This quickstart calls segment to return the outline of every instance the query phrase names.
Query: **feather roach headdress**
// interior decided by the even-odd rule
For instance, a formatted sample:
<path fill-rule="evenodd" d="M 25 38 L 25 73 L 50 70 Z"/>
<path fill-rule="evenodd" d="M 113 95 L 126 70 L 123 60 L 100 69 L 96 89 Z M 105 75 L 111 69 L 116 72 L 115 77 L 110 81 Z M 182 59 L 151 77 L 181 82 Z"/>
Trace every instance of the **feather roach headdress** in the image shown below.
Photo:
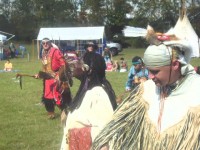
<path fill-rule="evenodd" d="M 145 37 L 145 38 L 149 44 L 153 45 L 157 45 L 157 46 L 161 44 L 166 41 L 176 41 L 181 40 L 172 33 L 167 33 L 155 32 L 153 28 L 149 25 L 147 27 L 147 33 Z"/>
<path fill-rule="evenodd" d="M 154 48 L 154 49 L 157 48 L 159 50 L 167 49 L 167 51 L 174 49 L 178 50 L 181 55 L 182 58 L 180 59 L 185 59 L 181 62 L 184 64 L 190 63 L 189 62 L 191 58 L 192 49 L 190 44 L 189 41 L 186 40 L 181 38 L 182 37 L 177 37 L 172 31 L 165 33 L 155 32 L 153 28 L 152 27 L 148 25 L 147 28 L 147 33 L 145 37 L 145 38 L 150 45 L 147 49 L 147 50 L 151 48 L 151 49 Z M 158 55 L 160 55 L 159 53 L 158 51 Z"/>

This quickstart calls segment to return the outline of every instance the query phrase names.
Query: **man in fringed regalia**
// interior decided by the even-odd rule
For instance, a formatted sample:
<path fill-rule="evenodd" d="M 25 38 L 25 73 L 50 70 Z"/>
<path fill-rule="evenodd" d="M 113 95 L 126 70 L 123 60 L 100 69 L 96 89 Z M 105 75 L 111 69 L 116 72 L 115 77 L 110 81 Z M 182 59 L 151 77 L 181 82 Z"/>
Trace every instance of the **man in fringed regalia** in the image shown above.
<path fill-rule="evenodd" d="M 200 80 L 200 76 L 196 74 L 193 67 L 189 63 L 191 56 L 191 49 L 190 44 L 186 41 L 177 39 L 165 41 L 159 41 L 160 37 L 150 37 L 151 41 L 151 45 L 146 50 L 144 54 L 144 62 L 149 71 L 150 76 L 150 80 L 143 83 L 128 96 L 117 109 L 114 114 L 113 118 L 96 138 L 93 144 L 92 150 L 161 150 L 196 150 L 200 149 L 200 96 L 199 92 Z"/>
<path fill-rule="evenodd" d="M 87 50 L 83 57 L 83 61 L 86 67 L 81 69 L 84 69 L 79 71 L 79 75 L 74 69 L 74 76 L 81 81 L 80 86 L 77 93 L 72 102 L 69 108 L 69 112 L 67 116 L 66 125 L 64 131 L 63 139 L 61 147 L 61 150 L 90 150 L 92 142 L 96 136 L 104 126 L 110 120 L 117 105 L 116 100 L 115 94 L 110 84 L 105 77 L 105 71 L 106 67 L 104 59 L 101 55 L 95 52 L 95 47 L 94 43 L 89 43 L 87 46 Z"/>
<path fill-rule="evenodd" d="M 68 67 L 66 62 L 61 52 L 56 45 L 52 43 L 49 39 L 50 38 L 44 38 L 42 41 L 42 45 L 43 49 L 42 54 L 42 59 L 41 57 L 43 67 L 43 71 L 38 74 L 35 75 L 36 78 L 43 78 L 44 83 L 43 81 L 44 86 L 43 91 L 43 95 L 42 100 L 48 113 L 48 117 L 49 119 L 53 119 L 55 118 L 55 114 L 54 109 L 55 111 L 55 105 L 57 105 L 61 110 L 66 107 L 67 103 L 70 103 L 71 99 L 71 93 L 69 87 L 72 78 L 68 78 L 69 67 Z"/>

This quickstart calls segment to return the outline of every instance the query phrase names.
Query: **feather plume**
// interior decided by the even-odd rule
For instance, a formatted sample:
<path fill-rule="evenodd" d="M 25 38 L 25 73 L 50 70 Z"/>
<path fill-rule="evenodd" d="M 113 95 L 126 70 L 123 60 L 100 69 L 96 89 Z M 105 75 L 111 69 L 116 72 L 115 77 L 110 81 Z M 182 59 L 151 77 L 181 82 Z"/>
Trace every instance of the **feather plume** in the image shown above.
<path fill-rule="evenodd" d="M 155 32 L 153 28 L 153 26 L 152 28 L 149 24 L 147 27 L 147 33 L 145 39 L 146 37 L 147 42 L 149 42 L 149 44 L 155 45 L 159 45 L 164 41 L 176 41 L 180 39 L 178 38 L 177 38 L 175 34 L 170 32 L 171 33 L 166 32 L 168 33 Z"/>
<path fill-rule="evenodd" d="M 145 37 L 148 43 L 149 41 L 149 44 L 156 45 L 160 45 L 161 43 L 162 42 L 158 40 L 157 35 L 153 28 L 149 25 L 147 27 L 147 33 Z"/>

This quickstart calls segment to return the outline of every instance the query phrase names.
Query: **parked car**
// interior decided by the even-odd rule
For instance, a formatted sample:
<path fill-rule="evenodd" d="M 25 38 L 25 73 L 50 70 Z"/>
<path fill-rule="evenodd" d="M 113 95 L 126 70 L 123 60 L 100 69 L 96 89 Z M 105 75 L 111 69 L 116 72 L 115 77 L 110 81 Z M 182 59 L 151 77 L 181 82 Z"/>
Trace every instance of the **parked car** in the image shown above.
<path fill-rule="evenodd" d="M 121 44 L 113 42 L 107 42 L 107 44 L 106 44 L 109 48 L 112 53 L 113 56 L 118 55 L 119 52 L 123 51 Z"/>

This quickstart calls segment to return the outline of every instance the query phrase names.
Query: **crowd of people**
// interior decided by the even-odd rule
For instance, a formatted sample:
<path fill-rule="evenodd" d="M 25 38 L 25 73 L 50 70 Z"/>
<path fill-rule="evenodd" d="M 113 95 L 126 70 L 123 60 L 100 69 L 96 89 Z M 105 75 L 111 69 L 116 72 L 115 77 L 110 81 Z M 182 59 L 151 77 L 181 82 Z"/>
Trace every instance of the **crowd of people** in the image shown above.
<path fill-rule="evenodd" d="M 53 44 L 49 38 L 43 38 L 42 43 L 41 60 L 43 67 L 40 72 L 35 75 L 36 79 L 43 79 L 43 87 L 42 102 L 46 109 L 48 118 L 52 119 L 56 118 L 55 109 L 56 105 L 65 116 L 64 123 L 64 130 L 60 150 L 105 150 L 128 149 L 140 149 L 144 150 L 149 149 L 173 149 L 177 150 L 182 149 L 200 149 L 199 139 L 200 135 L 200 129 L 199 125 L 200 121 L 200 105 L 198 89 L 200 84 L 199 67 L 194 68 L 190 63 L 191 44 L 184 40 L 179 39 L 168 41 L 161 41 L 154 36 L 151 39 L 151 43 L 146 49 L 143 57 L 133 56 L 131 61 L 132 65 L 128 68 L 127 61 L 123 57 L 119 60 L 113 60 L 113 57 L 107 46 L 102 55 L 96 52 L 97 46 L 92 42 L 87 43 L 86 47 L 86 51 L 82 57 L 73 63 L 73 68 L 66 60 L 63 54 L 58 47 Z M 128 72 L 127 81 L 124 88 L 126 92 L 129 92 L 129 96 L 118 105 L 116 101 L 116 95 L 110 83 L 106 78 L 106 71 L 124 72 Z M 80 85 L 74 97 L 71 95 L 70 86 L 72 86 L 72 78 L 74 77 L 80 81 Z M 9 60 L 5 66 L 7 72 L 11 66 Z"/>
<path fill-rule="evenodd" d="M 62 141 L 60 150 L 79 150 L 86 149 L 101 150 L 130 149 L 196 149 L 200 148 L 199 142 L 200 128 L 198 125 L 199 119 L 199 103 L 198 87 L 200 83 L 200 77 L 197 72 L 200 68 L 196 66 L 196 70 L 189 64 L 190 58 L 187 52 L 190 51 L 190 46 L 185 40 L 155 43 L 147 47 L 143 59 L 137 55 L 133 57 L 129 71 L 125 88 L 130 94 L 121 104 L 117 105 L 115 92 L 106 77 L 106 70 L 110 67 L 107 65 L 112 64 L 112 71 L 128 70 L 127 62 L 122 57 L 119 62 L 112 63 L 112 56 L 107 46 L 103 55 L 96 53 L 95 44 L 92 42 L 87 43 L 86 52 L 83 56 L 79 66 L 76 64 L 72 71 L 73 77 L 77 78 L 80 82 L 80 86 L 74 97 L 71 96 L 70 87 L 68 87 L 67 94 L 63 94 L 58 88 L 60 80 L 63 78 L 60 74 L 60 70 L 68 65 L 59 49 L 54 46 L 48 38 L 44 38 L 42 42 L 43 49 L 42 56 L 43 72 L 47 73 L 50 77 L 44 79 L 44 85 L 43 102 L 50 119 L 55 119 L 55 105 L 57 105 L 66 116 Z M 36 78 L 43 78 L 40 73 L 35 75 Z"/>
<path fill-rule="evenodd" d="M 12 42 L 8 44 L 2 44 L 2 46 L 0 46 L 2 50 L 3 50 L 1 55 L 0 58 L 2 60 L 10 59 L 14 58 L 18 58 L 19 57 L 24 58 L 24 57 L 27 52 L 27 50 L 25 46 L 21 44 L 16 44 L 19 46 L 14 46 L 16 45 Z"/>
<path fill-rule="evenodd" d="M 106 71 L 122 72 L 127 72 L 128 70 L 128 65 L 126 61 L 122 56 L 119 61 L 117 60 L 113 60 L 112 52 L 110 51 L 109 47 L 105 47 L 104 52 L 103 50 L 102 55 L 105 61 L 106 65 Z"/>

